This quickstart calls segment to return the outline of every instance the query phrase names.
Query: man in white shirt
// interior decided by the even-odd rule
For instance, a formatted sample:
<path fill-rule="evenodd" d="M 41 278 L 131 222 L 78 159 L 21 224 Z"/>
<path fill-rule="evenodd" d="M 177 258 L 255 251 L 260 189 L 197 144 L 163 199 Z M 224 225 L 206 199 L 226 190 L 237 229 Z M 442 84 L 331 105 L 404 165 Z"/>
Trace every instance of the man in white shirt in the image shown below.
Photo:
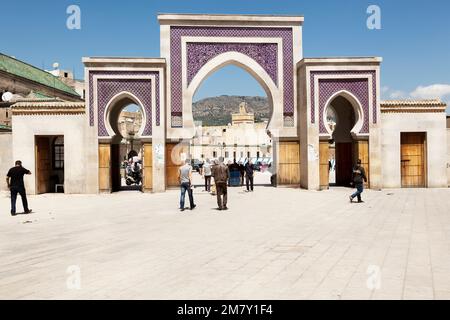
<path fill-rule="evenodd" d="M 206 159 L 205 164 L 204 162 L 203 167 L 202 174 L 205 180 L 205 191 L 210 192 L 211 184 L 211 176 L 212 176 L 210 160 L 208 159 Z"/>

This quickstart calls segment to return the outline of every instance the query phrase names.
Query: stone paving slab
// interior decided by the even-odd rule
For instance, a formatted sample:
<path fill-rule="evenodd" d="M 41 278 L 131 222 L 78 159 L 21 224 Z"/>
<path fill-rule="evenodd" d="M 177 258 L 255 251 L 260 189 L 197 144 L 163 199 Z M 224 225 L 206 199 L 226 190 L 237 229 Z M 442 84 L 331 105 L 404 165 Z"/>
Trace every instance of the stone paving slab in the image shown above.
<path fill-rule="evenodd" d="M 450 299 L 450 189 L 410 189 L 375 191 L 365 190 L 363 204 L 348 203 L 350 189 L 338 188 L 320 192 L 259 186 L 253 193 L 246 193 L 241 187 L 229 189 L 229 211 L 217 212 L 215 198 L 197 187 L 194 196 L 198 207 L 193 211 L 178 212 L 179 190 L 171 190 L 161 194 L 146 194 L 130 191 L 104 195 L 73 195 L 51 194 L 28 197 L 35 214 L 9 216 L 9 198 L 4 194 L 0 195 L 0 299 L 292 299 Z M 80 289 L 75 288 L 79 278 Z"/>

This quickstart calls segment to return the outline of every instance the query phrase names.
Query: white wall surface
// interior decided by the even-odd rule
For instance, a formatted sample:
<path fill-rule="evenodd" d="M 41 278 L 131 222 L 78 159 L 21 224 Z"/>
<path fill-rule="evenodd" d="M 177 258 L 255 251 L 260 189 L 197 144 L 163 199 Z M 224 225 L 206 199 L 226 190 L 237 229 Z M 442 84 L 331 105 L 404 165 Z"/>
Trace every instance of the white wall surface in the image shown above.
<path fill-rule="evenodd" d="M 34 115 L 32 116 L 13 116 L 13 123 L 14 128 L 13 135 L 13 158 L 22 160 L 23 166 L 32 171 L 32 175 L 25 178 L 25 185 L 29 194 L 35 194 L 36 190 L 35 153 L 35 135 L 64 135 L 65 152 L 64 157 L 65 162 L 64 177 L 65 193 L 73 194 L 80 193 L 97 193 L 97 185 L 88 177 L 98 175 L 97 166 L 97 162 L 91 163 L 92 161 L 97 159 L 96 152 L 98 152 L 95 140 L 89 138 L 88 130 L 85 119 L 85 115 Z"/>
<path fill-rule="evenodd" d="M 14 166 L 14 161 L 12 157 L 12 133 L 0 133 L 0 192 L 7 192 L 8 190 L 6 183 L 6 175 L 9 169 Z"/>
<path fill-rule="evenodd" d="M 400 132 L 426 132 L 426 142 L 427 148 L 426 152 L 427 174 L 427 187 L 448 187 L 447 168 L 447 134 L 445 113 L 384 113 L 381 115 L 382 133 L 382 174 L 383 178 L 382 183 L 384 188 L 401 188 L 401 175 Z"/>

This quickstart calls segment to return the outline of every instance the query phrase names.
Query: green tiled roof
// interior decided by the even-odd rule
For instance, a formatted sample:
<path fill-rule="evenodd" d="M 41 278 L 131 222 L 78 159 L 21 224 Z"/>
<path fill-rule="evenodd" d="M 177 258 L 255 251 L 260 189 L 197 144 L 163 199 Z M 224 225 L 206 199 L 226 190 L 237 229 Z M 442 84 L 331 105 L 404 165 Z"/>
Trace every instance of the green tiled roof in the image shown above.
<path fill-rule="evenodd" d="M 60 90 L 73 95 L 79 96 L 75 90 L 66 84 L 56 77 L 49 73 L 45 71 L 26 63 L 1 53 L 0 54 L 0 70 L 29 80 L 37 82 L 46 86 Z"/>
<path fill-rule="evenodd" d="M 0 124 L 0 130 L 5 130 L 10 131 L 11 129 L 11 127 L 9 126 L 4 125 Z"/>

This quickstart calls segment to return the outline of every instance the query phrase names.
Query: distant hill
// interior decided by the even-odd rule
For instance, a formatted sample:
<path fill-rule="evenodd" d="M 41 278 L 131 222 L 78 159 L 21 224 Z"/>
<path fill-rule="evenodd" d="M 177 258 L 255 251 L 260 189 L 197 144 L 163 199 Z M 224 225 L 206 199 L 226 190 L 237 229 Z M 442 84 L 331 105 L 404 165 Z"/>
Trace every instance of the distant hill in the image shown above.
<path fill-rule="evenodd" d="M 247 103 L 247 111 L 255 114 L 255 121 L 260 122 L 270 118 L 271 110 L 267 97 L 251 96 L 235 96 L 221 95 L 223 96 L 205 98 L 193 103 L 193 115 L 194 121 L 202 121 L 203 125 L 208 126 L 215 126 L 226 125 L 231 122 L 231 114 L 239 112 L 239 105 L 242 101 Z"/>

